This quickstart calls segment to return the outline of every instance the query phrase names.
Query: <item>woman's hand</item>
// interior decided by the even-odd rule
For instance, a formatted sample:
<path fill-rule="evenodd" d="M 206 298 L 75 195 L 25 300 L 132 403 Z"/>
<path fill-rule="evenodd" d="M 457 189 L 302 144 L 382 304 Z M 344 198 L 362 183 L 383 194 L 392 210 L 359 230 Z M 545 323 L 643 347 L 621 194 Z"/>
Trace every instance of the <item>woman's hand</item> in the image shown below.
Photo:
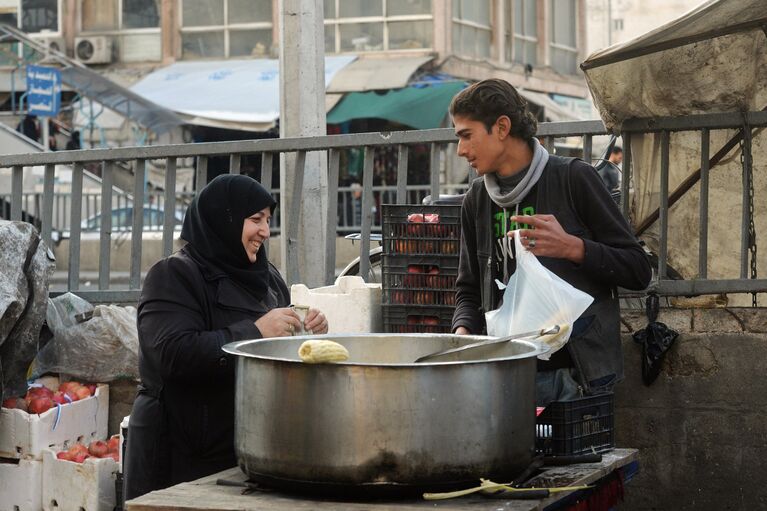
<path fill-rule="evenodd" d="M 306 315 L 304 322 L 304 328 L 307 332 L 310 331 L 315 334 L 324 334 L 328 332 L 328 322 L 324 314 L 316 309 L 310 308 Z"/>
<path fill-rule="evenodd" d="M 301 329 L 301 324 L 299 316 L 290 308 L 277 308 L 271 310 L 256 321 L 255 324 L 264 338 L 274 337 L 291 336 Z"/>

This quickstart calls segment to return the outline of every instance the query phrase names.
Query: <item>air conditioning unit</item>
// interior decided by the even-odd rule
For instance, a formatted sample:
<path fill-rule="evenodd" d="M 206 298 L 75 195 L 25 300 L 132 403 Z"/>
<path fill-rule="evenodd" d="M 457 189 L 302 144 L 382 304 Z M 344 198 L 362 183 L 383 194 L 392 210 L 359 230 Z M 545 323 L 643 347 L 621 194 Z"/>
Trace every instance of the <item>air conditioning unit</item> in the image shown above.
<path fill-rule="evenodd" d="M 77 60 L 86 64 L 104 64 L 111 63 L 113 59 L 113 41 L 111 37 L 99 35 L 100 36 L 75 37 L 74 55 Z"/>
<path fill-rule="evenodd" d="M 34 37 L 35 40 L 43 45 L 50 50 L 56 51 L 62 53 L 66 54 L 66 45 L 65 41 L 63 37 L 47 35 L 40 36 Z"/>

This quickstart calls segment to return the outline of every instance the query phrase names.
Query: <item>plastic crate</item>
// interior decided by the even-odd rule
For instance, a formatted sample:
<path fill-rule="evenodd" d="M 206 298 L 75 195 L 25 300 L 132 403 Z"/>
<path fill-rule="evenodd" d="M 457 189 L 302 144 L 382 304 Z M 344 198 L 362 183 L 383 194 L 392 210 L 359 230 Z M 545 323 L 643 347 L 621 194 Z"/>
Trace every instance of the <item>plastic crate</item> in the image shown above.
<path fill-rule="evenodd" d="M 612 392 L 565 401 L 551 402 L 536 419 L 536 453 L 550 456 L 573 455 L 607 451 L 614 448 L 614 396 Z"/>
<path fill-rule="evenodd" d="M 460 205 L 397 205 L 383 204 L 382 208 L 383 218 L 382 232 L 383 242 L 383 254 L 388 255 L 449 255 L 458 256 L 460 245 Z"/>
<path fill-rule="evenodd" d="M 389 333 L 450 333 L 452 325 L 453 307 L 426 306 L 416 305 L 393 305 L 383 304 L 383 312 L 384 332 Z"/>
<path fill-rule="evenodd" d="M 87 444 L 93 440 L 101 439 L 107 436 L 108 409 L 109 403 L 109 387 L 105 384 L 98 384 L 94 395 L 79 401 L 53 408 L 41 414 L 29 414 L 22 410 L 1 408 L 0 413 L 0 457 L 11 458 L 33 457 L 38 459 L 43 449 L 48 448 L 62 450 L 77 442 Z"/>
<path fill-rule="evenodd" d="M 458 258 L 454 257 L 435 256 L 425 257 L 407 257 L 392 255 L 384 255 L 382 260 L 383 290 L 383 303 L 398 305 L 406 304 L 429 305 L 440 305 L 455 306 L 455 284 L 458 272 Z"/>

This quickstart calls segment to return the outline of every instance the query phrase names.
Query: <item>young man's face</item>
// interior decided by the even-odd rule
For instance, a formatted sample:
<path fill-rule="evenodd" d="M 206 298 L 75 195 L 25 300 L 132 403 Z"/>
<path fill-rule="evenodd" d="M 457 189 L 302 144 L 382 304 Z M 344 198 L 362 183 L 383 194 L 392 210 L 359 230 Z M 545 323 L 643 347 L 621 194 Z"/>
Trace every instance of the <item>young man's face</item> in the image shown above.
<path fill-rule="evenodd" d="M 453 119 L 455 133 L 458 138 L 457 153 L 460 157 L 464 157 L 480 176 L 497 171 L 504 148 L 498 132 L 499 128 L 497 121 L 493 126 L 489 134 L 483 122 L 474 120 L 464 115 L 455 115 Z"/>

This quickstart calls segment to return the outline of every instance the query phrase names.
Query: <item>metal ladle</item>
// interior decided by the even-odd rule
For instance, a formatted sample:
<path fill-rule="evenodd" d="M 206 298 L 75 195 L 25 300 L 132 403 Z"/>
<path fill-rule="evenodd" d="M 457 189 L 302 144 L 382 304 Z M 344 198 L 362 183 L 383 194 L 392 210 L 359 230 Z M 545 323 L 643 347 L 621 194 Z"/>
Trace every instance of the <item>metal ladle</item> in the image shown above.
<path fill-rule="evenodd" d="M 453 354 L 496 344 L 500 344 L 511 340 L 515 340 L 532 337 L 540 337 L 546 335 L 552 335 L 560 333 L 560 325 L 555 325 L 551 327 L 494 339 L 481 341 L 454 348 L 439 351 L 419 357 L 413 363 L 421 363 L 427 361 L 432 361 L 435 359 Z"/>

